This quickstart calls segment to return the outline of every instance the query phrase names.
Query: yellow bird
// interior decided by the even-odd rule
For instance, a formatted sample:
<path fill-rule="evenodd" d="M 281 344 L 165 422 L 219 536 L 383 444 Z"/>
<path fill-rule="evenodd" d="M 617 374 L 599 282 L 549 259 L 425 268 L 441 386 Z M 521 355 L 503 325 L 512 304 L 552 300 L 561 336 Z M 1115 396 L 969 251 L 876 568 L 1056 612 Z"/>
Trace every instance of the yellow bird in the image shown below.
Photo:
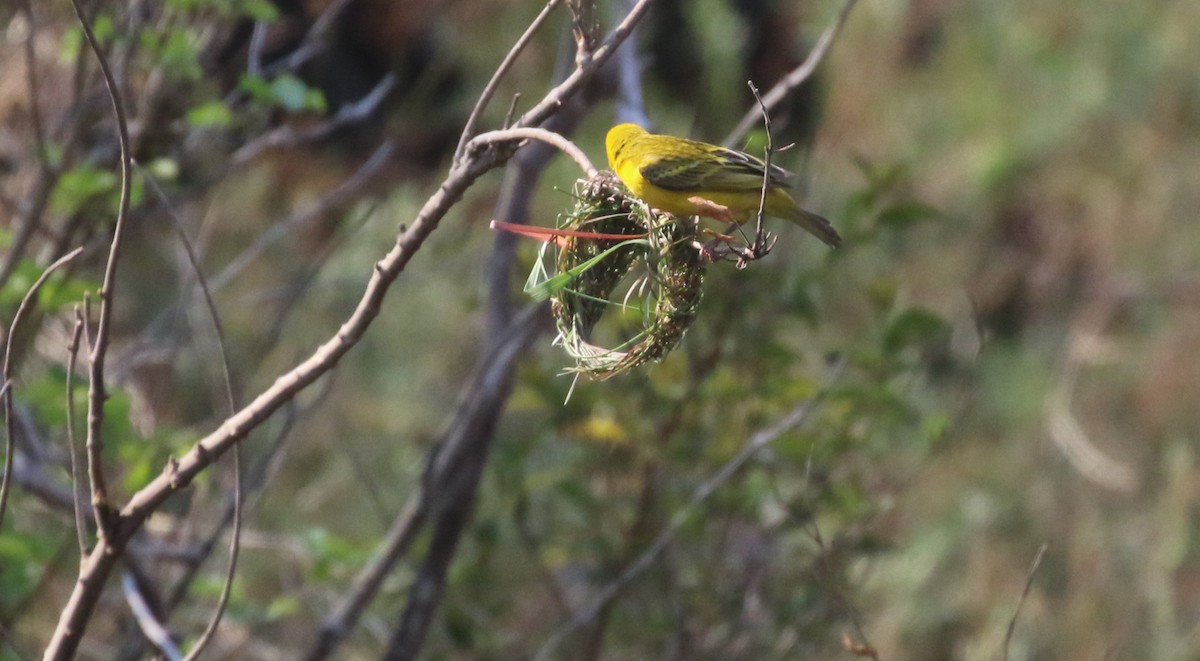
<path fill-rule="evenodd" d="M 755 217 L 759 208 L 765 168 L 765 162 L 745 153 L 679 137 L 651 134 L 640 126 L 627 123 L 612 127 L 606 137 L 606 149 L 610 167 L 633 194 L 654 208 L 678 216 L 702 216 L 725 222 L 743 223 Z M 800 208 L 787 191 L 787 170 L 771 165 L 764 214 L 791 221 L 833 247 L 841 246 L 842 238 L 825 218 Z"/>

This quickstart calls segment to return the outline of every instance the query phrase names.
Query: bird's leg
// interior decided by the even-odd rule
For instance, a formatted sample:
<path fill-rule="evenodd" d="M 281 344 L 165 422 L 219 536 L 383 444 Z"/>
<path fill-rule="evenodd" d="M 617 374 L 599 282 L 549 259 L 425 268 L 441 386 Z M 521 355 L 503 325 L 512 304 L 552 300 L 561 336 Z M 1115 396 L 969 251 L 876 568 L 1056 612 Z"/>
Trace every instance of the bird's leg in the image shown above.
<path fill-rule="evenodd" d="M 736 239 L 728 233 L 731 230 L 726 230 L 727 233 L 718 232 L 710 228 L 701 227 L 699 231 L 703 234 L 713 237 L 716 241 L 728 244 L 732 244 Z"/>
<path fill-rule="evenodd" d="M 695 207 L 697 215 L 714 219 L 719 221 L 732 223 L 736 221 L 731 210 L 726 206 L 699 196 L 693 196 L 688 198 L 688 202 L 692 203 Z"/>

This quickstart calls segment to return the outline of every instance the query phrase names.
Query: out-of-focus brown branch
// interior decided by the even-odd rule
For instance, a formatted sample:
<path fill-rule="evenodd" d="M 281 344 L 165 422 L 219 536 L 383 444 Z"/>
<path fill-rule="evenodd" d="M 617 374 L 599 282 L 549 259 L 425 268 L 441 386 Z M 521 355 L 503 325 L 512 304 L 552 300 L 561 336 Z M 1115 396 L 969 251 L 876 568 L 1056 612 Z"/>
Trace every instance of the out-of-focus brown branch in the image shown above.
<path fill-rule="evenodd" d="M 39 162 L 43 170 L 48 169 L 50 161 L 46 141 L 45 130 L 40 108 L 40 88 L 38 77 L 35 47 L 35 41 L 37 37 L 37 23 L 30 0 L 21 0 L 21 7 L 27 18 L 28 26 L 24 41 L 25 60 L 30 112 L 30 118 L 34 134 L 35 146 Z"/>
<path fill-rule="evenodd" d="M 271 76 L 284 71 L 294 71 L 324 51 L 328 47 L 332 33 L 346 9 L 357 0 L 332 0 L 321 14 L 308 30 L 301 46 L 291 53 L 287 57 L 262 68 L 261 73 L 265 76 Z"/>
<path fill-rule="evenodd" d="M 163 621 L 158 616 L 150 605 L 131 574 L 124 574 L 121 581 L 122 590 L 139 628 L 150 642 L 170 661 L 177 661 L 183 657 L 173 637 Z"/>
<path fill-rule="evenodd" d="M 687 503 L 673 514 L 669 523 L 655 537 L 646 550 L 617 577 L 603 588 L 566 623 L 551 634 L 534 658 L 540 660 L 552 658 L 558 647 L 575 631 L 595 620 L 607 603 L 617 596 L 626 586 L 648 569 L 673 540 L 678 532 L 695 510 L 723 485 L 760 451 L 786 432 L 804 423 L 823 399 L 820 393 L 815 397 L 802 403 L 773 424 L 753 434 L 740 450 L 709 478 L 698 486 Z M 845 366 L 844 361 L 837 365 L 829 378 L 830 386 L 839 379 Z"/>
<path fill-rule="evenodd" d="M 1110 457 L 1095 445 L 1072 411 L 1072 401 L 1077 381 L 1084 363 L 1090 359 L 1100 341 L 1104 329 L 1117 309 L 1117 300 L 1112 294 L 1100 294 L 1096 299 L 1085 304 L 1072 323 L 1069 331 L 1067 349 L 1058 367 L 1055 381 L 1044 399 L 1044 425 L 1053 444 L 1079 473 L 1091 481 L 1112 490 L 1130 492 L 1138 487 L 1138 474 L 1131 466 Z"/>
<path fill-rule="evenodd" d="M 1009 661 L 1009 649 L 1022 606 L 1027 599 L 1032 587 L 1035 578 L 1048 547 L 1048 543 L 1043 543 L 1039 548 L 1029 570 L 1023 591 L 1012 616 L 1008 624 L 1002 646 L 1002 661 Z"/>
<path fill-rule="evenodd" d="M 356 200 L 364 188 L 370 184 L 395 153 L 396 145 L 392 140 L 383 141 L 353 174 L 333 190 L 322 196 L 319 202 L 311 207 L 276 221 L 210 280 L 211 289 L 220 290 L 243 270 L 252 264 L 269 247 L 281 239 L 296 232 L 299 228 Z"/>
<path fill-rule="evenodd" d="M 460 455 L 469 450 L 477 454 L 484 454 L 491 437 L 490 429 L 507 398 L 507 391 L 495 393 L 495 403 L 486 407 L 471 404 L 474 398 L 464 395 L 453 419 L 459 422 L 474 418 L 474 424 L 463 422 L 465 428 L 488 427 L 486 436 L 477 436 L 469 446 L 446 437 L 427 461 L 427 473 L 392 526 L 371 563 L 359 574 L 349 595 L 323 623 L 316 643 L 305 658 L 311 661 L 326 658 L 350 631 L 388 574 L 408 549 L 417 532 L 431 517 L 431 501 L 447 499 L 437 494 L 446 475 L 435 470 L 435 456 Z M 530 194 L 554 151 L 547 146 L 552 145 L 570 154 L 584 171 L 594 171 L 587 157 L 557 131 L 570 131 L 582 115 L 577 104 L 572 104 L 549 120 L 556 131 L 523 129 L 496 131 L 478 136 L 473 142 L 486 143 L 532 138 L 543 143 L 523 148 L 511 162 L 495 215 L 524 223 L 528 218 Z M 540 323 L 546 312 L 533 307 L 515 322 L 511 320 L 509 290 L 512 250 L 510 236 L 502 232 L 497 238 L 489 270 L 490 279 L 488 327 L 493 349 L 485 365 L 503 356 L 511 365 L 496 368 L 510 369 L 517 356 L 500 350 L 513 340 L 515 330 L 529 335 L 522 340 L 531 343 L 539 328 L 524 329 L 527 324 Z M 438 599 L 414 598 L 410 602 L 401 625 L 393 635 L 392 650 L 410 650 L 423 639 L 429 613 Z M 440 548 L 452 548 L 463 522 L 461 510 L 443 512 L 437 524 Z M 457 483 L 464 485 L 452 502 L 470 501 L 479 475 L 461 476 L 456 474 Z M 421 576 L 440 590 L 439 567 L 428 558 Z M 466 394 L 479 388 L 481 381 L 477 380 L 465 389 Z M 476 374 L 485 376 L 495 368 L 483 367 Z M 450 465 L 462 463 L 462 459 L 454 459 Z"/>
<path fill-rule="evenodd" d="M 399 623 L 391 636 L 385 658 L 404 659 L 415 657 L 421 649 L 444 587 L 446 573 L 463 530 L 469 521 L 477 488 L 494 436 L 495 426 L 511 391 L 512 369 L 511 365 L 504 372 L 489 380 L 493 394 L 485 404 L 461 408 L 450 434 L 431 456 L 430 465 L 433 475 L 444 475 L 449 483 L 423 482 L 422 488 L 432 502 L 433 535 Z M 548 145 L 569 154 L 589 177 L 596 172 L 589 159 L 563 135 L 570 133 L 590 107 L 577 96 L 548 122 L 555 131 L 520 127 L 481 135 L 473 140 L 478 142 L 518 138 L 539 140 L 545 144 L 520 151 L 506 178 L 496 215 L 518 223 L 528 222 L 530 196 L 553 153 Z M 521 321 L 511 322 L 510 277 L 515 245 L 510 236 L 500 236 L 495 242 L 489 270 L 490 277 L 488 335 L 493 338 L 493 351 L 500 350 L 504 344 L 502 340 Z M 548 317 L 541 308 L 530 308 L 525 313 L 539 315 L 531 320 L 541 322 Z M 581 50 L 576 51 L 576 67 L 582 66 Z M 531 342 L 540 326 L 528 335 Z"/>
<path fill-rule="evenodd" d="M 345 598 L 321 624 L 315 642 L 303 658 L 307 661 L 314 661 L 327 658 L 333 650 L 351 631 L 366 607 L 374 598 L 386 577 L 406 552 L 426 519 L 427 513 L 422 491 L 418 488 L 410 497 L 400 514 L 396 518 L 371 560 L 356 577 Z"/>
<path fill-rule="evenodd" d="M 780 80 L 762 97 L 761 103 L 769 113 L 792 92 L 809 78 L 825 58 L 845 23 L 857 0 L 846 0 L 834 21 L 822 34 L 804 61 Z M 734 146 L 751 128 L 759 118 L 759 108 L 753 107 L 747 111 L 722 144 L 728 147 Z"/>
<path fill-rule="evenodd" d="M 548 325 L 548 304 L 530 304 L 497 342 L 460 397 L 449 429 L 441 442 L 431 454 L 422 486 L 423 500 L 427 502 L 428 516 L 436 521 L 430 547 L 410 591 L 410 598 L 384 658 L 393 659 L 414 659 L 423 641 L 433 612 L 439 602 L 447 568 L 453 557 L 457 542 L 473 508 L 474 494 L 494 436 L 494 426 L 509 395 L 517 358 Z"/>
<path fill-rule="evenodd" d="M 426 521 L 464 502 L 469 503 L 478 475 L 473 480 L 468 471 L 477 464 L 481 468 L 491 436 L 491 428 L 508 394 L 508 384 L 517 359 L 546 326 L 548 307 L 544 304 L 529 306 L 496 340 L 491 350 L 465 388 L 451 417 L 452 426 L 429 456 L 421 485 L 410 497 L 370 562 L 357 576 L 347 596 L 322 624 L 316 641 L 304 658 L 309 661 L 326 658 L 350 632 L 365 608 L 372 601 L 387 575 L 409 548 L 416 534 Z M 411 635 L 403 637 L 405 647 L 412 642 Z M 443 546 L 450 531 L 443 530 Z"/>

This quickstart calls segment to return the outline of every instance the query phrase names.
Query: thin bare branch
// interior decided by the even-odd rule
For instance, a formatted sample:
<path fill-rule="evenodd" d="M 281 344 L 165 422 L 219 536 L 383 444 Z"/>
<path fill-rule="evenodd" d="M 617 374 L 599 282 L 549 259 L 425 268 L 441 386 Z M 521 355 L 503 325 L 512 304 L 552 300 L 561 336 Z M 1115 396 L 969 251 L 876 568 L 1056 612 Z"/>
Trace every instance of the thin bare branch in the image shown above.
<path fill-rule="evenodd" d="M 760 108 L 766 137 L 766 144 L 764 158 L 764 168 L 763 181 L 760 193 L 760 202 L 756 216 L 756 229 L 754 246 L 758 246 L 763 240 L 763 225 L 766 200 L 770 183 L 771 165 L 774 150 L 770 119 L 770 115 L 753 81 L 746 82 Z"/>
<path fill-rule="evenodd" d="M 5 461 L 3 476 L 0 480 L 0 526 L 3 525 L 15 456 L 12 399 L 12 354 L 17 331 L 21 322 L 34 307 L 34 301 L 38 293 L 47 280 L 55 271 L 73 260 L 81 254 L 83 248 L 78 248 L 53 263 L 44 271 L 25 294 L 9 327 L 4 351 L 2 376 L 3 392 L 2 397 L 6 428 Z"/>
<path fill-rule="evenodd" d="M 423 491 L 418 487 L 395 520 L 370 561 L 358 574 L 346 596 L 320 626 L 316 641 L 304 657 L 305 661 L 314 661 L 327 658 L 356 625 L 361 614 L 374 598 L 387 576 L 407 551 L 426 519 L 427 513 Z"/>
<path fill-rule="evenodd" d="M 153 175 L 143 172 L 144 177 L 169 210 L 168 216 L 184 249 L 196 280 L 200 287 L 216 341 L 221 363 L 228 415 L 236 413 L 237 403 L 231 373 L 231 367 L 220 316 L 195 250 L 178 216 Z M 214 635 L 226 608 L 230 597 L 239 554 L 242 525 L 243 495 L 242 482 L 241 454 L 240 445 L 233 449 L 233 478 L 234 482 L 233 527 L 225 579 L 217 606 L 204 631 L 185 658 L 189 661 L 195 659 L 211 640 Z"/>
<path fill-rule="evenodd" d="M 646 550 L 617 577 L 603 588 L 566 623 L 551 634 L 534 658 L 540 660 L 550 659 L 569 635 L 591 622 L 599 614 L 606 604 L 651 566 L 672 541 L 693 512 L 761 450 L 786 432 L 804 423 L 823 398 L 821 392 L 815 397 L 802 403 L 775 423 L 755 433 L 735 455 L 695 489 L 687 504 L 675 512 L 670 521 L 655 537 Z M 839 379 L 846 364 L 843 360 L 835 368 L 829 379 L 830 386 Z"/>
<path fill-rule="evenodd" d="M 71 471 L 74 517 L 79 546 L 81 563 L 87 554 L 87 529 L 84 515 L 86 493 L 83 488 L 84 482 L 80 469 L 79 454 L 74 433 L 75 415 L 74 389 L 75 379 L 75 370 L 84 324 L 80 307 L 76 305 L 74 309 L 75 322 L 70 343 L 68 347 L 68 359 L 66 373 L 66 402 L 67 418 L 66 422 L 67 442 L 67 450 L 69 454 Z"/>
<path fill-rule="evenodd" d="M 185 567 L 183 573 L 169 591 L 166 600 L 166 608 L 171 611 L 182 604 L 203 563 L 212 553 L 226 528 L 233 524 L 237 505 L 236 501 L 230 501 L 225 510 L 206 538 L 193 545 L 193 549 L 183 560 Z M 304 412 L 298 411 L 294 401 L 288 404 L 285 408 L 281 427 L 267 450 L 250 473 L 243 488 L 248 494 L 261 490 L 267 482 L 283 456 L 282 451 L 297 421 L 324 400 L 329 391 L 328 386 L 314 398 L 314 403 L 307 405 Z"/>
<path fill-rule="evenodd" d="M 1137 488 L 1139 481 L 1138 473 L 1128 464 L 1112 458 L 1093 442 L 1073 412 L 1072 400 L 1081 370 L 1100 341 L 1104 329 L 1116 311 L 1116 299 L 1102 296 L 1082 307 L 1072 324 L 1069 332 L 1067 349 L 1058 367 L 1055 381 L 1044 399 L 1044 422 L 1048 436 L 1054 445 L 1080 474 L 1094 483 L 1116 491 L 1131 492 Z"/>
<path fill-rule="evenodd" d="M 1031 590 L 1034 580 L 1048 547 L 1048 543 L 1042 543 L 1037 552 L 1030 568 L 1022 594 L 1007 627 L 1002 647 L 1002 661 L 1008 661 L 1010 644 L 1021 609 Z"/>
<path fill-rule="evenodd" d="M 454 157 L 455 161 L 461 158 L 468 142 L 474 136 L 480 116 L 494 95 L 500 81 L 507 72 L 555 7 L 560 4 L 561 0 L 549 0 L 502 60 L 481 93 L 466 121 Z"/>
<path fill-rule="evenodd" d="M 789 94 L 806 81 L 823 61 L 844 25 L 857 0 L 846 0 L 834 21 L 822 34 L 804 61 L 775 84 L 763 97 L 760 102 L 769 112 L 782 102 Z M 730 148 L 741 140 L 758 119 L 759 108 L 750 108 L 744 115 L 722 144 Z"/>
<path fill-rule="evenodd" d="M 103 445 L 102 433 L 104 406 L 107 396 L 105 385 L 105 363 L 108 347 L 116 283 L 116 271 L 121 251 L 121 245 L 130 204 L 131 176 L 131 162 L 130 143 L 126 113 L 119 88 L 104 53 L 78 0 L 71 1 L 87 41 L 97 60 L 107 87 L 115 116 L 120 146 L 120 195 L 109 255 L 100 292 L 101 303 L 94 344 L 91 354 L 87 445 L 97 457 L 101 454 Z M 115 510 L 109 502 L 101 466 L 93 466 L 91 486 L 99 533 L 102 538 L 108 533 Z"/>

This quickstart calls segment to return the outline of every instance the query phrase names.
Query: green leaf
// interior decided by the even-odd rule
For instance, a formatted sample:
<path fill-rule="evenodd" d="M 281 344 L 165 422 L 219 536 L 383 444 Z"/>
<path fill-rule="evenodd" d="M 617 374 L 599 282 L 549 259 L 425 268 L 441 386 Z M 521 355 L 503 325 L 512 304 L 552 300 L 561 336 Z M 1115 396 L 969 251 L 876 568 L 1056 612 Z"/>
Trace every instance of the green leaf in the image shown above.
<path fill-rule="evenodd" d="M 51 207 L 57 214 L 70 215 L 76 212 L 83 204 L 96 197 L 114 192 L 118 185 L 118 177 L 116 173 L 90 164 L 83 164 L 65 172 L 60 178 L 51 200 Z"/>
<path fill-rule="evenodd" d="M 265 616 L 267 620 L 277 620 L 300 612 L 300 603 L 299 598 L 294 595 L 285 595 L 276 597 L 268 605 L 265 612 Z"/>
<path fill-rule="evenodd" d="M 166 157 L 160 157 L 153 160 L 147 165 L 145 169 L 158 180 L 165 181 L 173 181 L 177 179 L 180 173 L 180 166 L 176 160 Z"/>
<path fill-rule="evenodd" d="M 169 32 L 158 53 L 159 62 L 171 73 L 186 81 L 199 81 L 203 76 L 203 72 L 200 66 L 198 49 L 188 32 L 183 29 L 177 29 Z"/>
<path fill-rule="evenodd" d="M 25 602 L 28 595 L 39 586 L 44 564 L 54 556 L 52 537 L 43 530 L 38 535 L 24 533 L 14 530 L 6 530 L 4 535 L 0 535 L 0 566 L 4 566 L 4 571 L 0 573 L 0 605 L 7 609 L 11 609 L 17 605 Z"/>
<path fill-rule="evenodd" d="M 60 39 L 59 60 L 61 64 L 69 64 L 75 61 L 79 53 L 85 42 L 82 29 L 77 26 L 73 25 L 65 30 Z"/>
<path fill-rule="evenodd" d="M 645 239 L 631 239 L 616 244 L 592 258 L 568 270 L 555 275 L 539 282 L 527 281 L 523 291 L 532 298 L 538 301 L 545 300 L 564 289 L 576 278 L 598 264 L 614 252 L 624 246 L 631 244 L 649 245 L 649 241 Z"/>
<path fill-rule="evenodd" d="M 241 4 L 241 9 L 244 14 L 254 20 L 270 23 L 277 21 L 279 17 L 279 11 L 277 7 L 268 0 L 244 0 Z"/>
<path fill-rule="evenodd" d="M 221 100 L 211 100 L 189 110 L 186 116 L 187 123 L 196 128 L 225 127 L 232 123 L 233 117 L 232 113 Z"/>
<path fill-rule="evenodd" d="M 261 102 L 270 103 L 273 98 L 270 83 L 264 78 L 260 76 L 247 73 L 243 74 L 239 82 L 239 88 L 255 100 Z"/>
<path fill-rule="evenodd" d="M 100 282 L 92 279 L 76 276 L 65 278 L 56 274 L 43 287 L 39 293 L 39 307 L 48 312 L 57 312 L 76 303 L 81 303 L 85 292 L 97 292 L 100 287 Z"/>
<path fill-rule="evenodd" d="M 290 112 L 310 111 L 323 112 L 327 106 L 324 95 L 320 90 L 310 87 L 294 74 L 284 74 L 270 81 L 256 75 L 244 74 L 239 83 L 241 89 L 257 101 L 271 105 L 281 107 Z"/>
<path fill-rule="evenodd" d="M 115 26 L 112 16 L 106 13 L 101 13 L 95 19 L 92 25 L 92 30 L 95 37 L 98 42 L 103 45 L 108 44 L 112 39 L 116 33 Z"/>
<path fill-rule="evenodd" d="M 867 298 L 878 312 L 886 312 L 892 308 L 899 290 L 899 286 L 895 279 L 888 276 L 881 276 L 871 279 L 866 289 Z"/>
<path fill-rule="evenodd" d="M 297 112 L 307 107 L 309 87 L 296 76 L 289 74 L 284 74 L 273 80 L 270 84 L 271 95 L 274 101 L 287 110 Z"/>

